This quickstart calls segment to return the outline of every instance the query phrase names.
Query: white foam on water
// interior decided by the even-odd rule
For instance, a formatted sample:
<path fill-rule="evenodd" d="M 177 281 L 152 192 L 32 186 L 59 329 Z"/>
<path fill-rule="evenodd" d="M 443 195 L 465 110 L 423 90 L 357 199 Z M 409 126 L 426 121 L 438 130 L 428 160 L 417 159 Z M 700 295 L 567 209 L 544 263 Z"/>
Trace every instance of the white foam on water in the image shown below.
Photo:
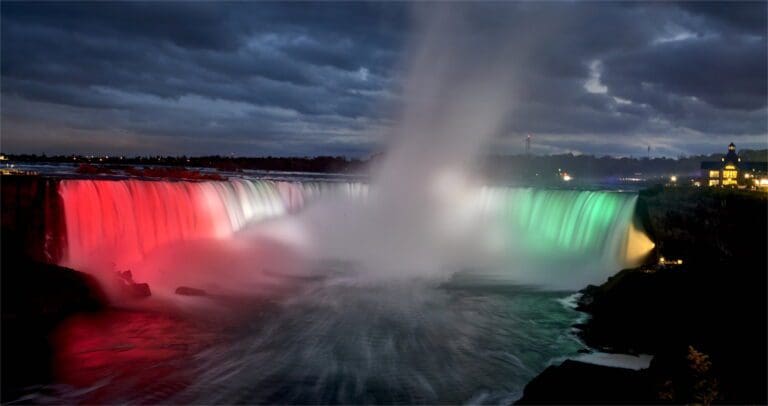
<path fill-rule="evenodd" d="M 649 367 L 653 357 L 652 355 L 644 354 L 633 355 L 629 354 L 621 354 L 598 352 L 592 352 L 594 353 L 584 354 L 571 359 L 595 365 L 597 365 L 637 370 L 645 369 Z"/>

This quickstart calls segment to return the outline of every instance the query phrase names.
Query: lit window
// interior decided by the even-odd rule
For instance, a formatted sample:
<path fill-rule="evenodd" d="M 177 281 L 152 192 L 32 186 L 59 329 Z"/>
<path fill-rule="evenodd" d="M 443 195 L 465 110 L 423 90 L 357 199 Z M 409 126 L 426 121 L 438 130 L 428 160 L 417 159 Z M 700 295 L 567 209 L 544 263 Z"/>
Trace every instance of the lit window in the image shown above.
<path fill-rule="evenodd" d="M 718 178 L 719 176 L 719 171 L 717 170 L 710 170 L 709 173 L 709 177 L 712 178 Z"/>
<path fill-rule="evenodd" d="M 728 179 L 735 179 L 737 176 L 737 171 L 733 170 L 724 170 L 723 173 L 723 178 Z"/>

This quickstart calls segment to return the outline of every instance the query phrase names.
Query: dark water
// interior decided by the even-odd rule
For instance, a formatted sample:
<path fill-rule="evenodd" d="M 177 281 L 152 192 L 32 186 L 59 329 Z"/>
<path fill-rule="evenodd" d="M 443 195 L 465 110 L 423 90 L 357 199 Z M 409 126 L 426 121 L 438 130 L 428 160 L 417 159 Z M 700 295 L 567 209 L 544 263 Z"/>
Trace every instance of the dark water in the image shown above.
<path fill-rule="evenodd" d="M 115 311 L 104 315 L 75 317 L 62 327 L 57 336 L 57 384 L 36 388 L 24 400 L 39 403 L 228 403 L 511 403 L 521 395 L 524 385 L 551 362 L 576 353 L 581 346 L 569 330 L 580 315 L 562 303 L 568 292 L 547 292 L 471 277 L 455 278 L 448 282 L 410 281 L 368 282 L 343 275 L 302 282 L 293 293 L 268 300 L 226 304 L 213 313 L 183 314 L 153 311 Z M 188 300 L 216 302 L 215 298 L 192 298 Z"/>

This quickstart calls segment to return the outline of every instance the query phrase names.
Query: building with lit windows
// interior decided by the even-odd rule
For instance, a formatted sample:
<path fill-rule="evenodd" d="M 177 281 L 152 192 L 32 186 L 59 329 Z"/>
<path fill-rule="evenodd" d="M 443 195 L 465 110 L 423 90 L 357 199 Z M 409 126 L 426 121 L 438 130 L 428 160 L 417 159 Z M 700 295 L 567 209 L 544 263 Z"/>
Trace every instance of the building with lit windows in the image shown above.
<path fill-rule="evenodd" d="M 708 186 L 736 187 L 743 188 L 764 188 L 768 189 L 768 162 L 742 162 L 736 151 L 735 145 L 730 142 L 727 154 L 718 161 L 701 162 L 701 166 L 702 176 Z"/>

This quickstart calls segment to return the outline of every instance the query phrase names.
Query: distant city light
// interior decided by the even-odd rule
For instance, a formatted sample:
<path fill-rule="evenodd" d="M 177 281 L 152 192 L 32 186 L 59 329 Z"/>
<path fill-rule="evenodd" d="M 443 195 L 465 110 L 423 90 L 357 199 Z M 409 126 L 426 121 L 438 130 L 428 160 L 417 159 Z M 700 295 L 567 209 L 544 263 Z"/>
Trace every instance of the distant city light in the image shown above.
<path fill-rule="evenodd" d="M 680 259 L 668 259 L 663 256 L 659 258 L 659 265 L 665 266 L 666 265 L 671 265 L 673 266 L 678 265 L 682 265 L 684 260 Z"/>
<path fill-rule="evenodd" d="M 670 181 L 674 183 L 675 182 L 677 182 L 677 176 L 673 175 L 670 177 Z"/>
<path fill-rule="evenodd" d="M 573 179 L 567 172 L 563 172 L 562 177 L 563 181 L 569 182 L 570 181 Z"/>

